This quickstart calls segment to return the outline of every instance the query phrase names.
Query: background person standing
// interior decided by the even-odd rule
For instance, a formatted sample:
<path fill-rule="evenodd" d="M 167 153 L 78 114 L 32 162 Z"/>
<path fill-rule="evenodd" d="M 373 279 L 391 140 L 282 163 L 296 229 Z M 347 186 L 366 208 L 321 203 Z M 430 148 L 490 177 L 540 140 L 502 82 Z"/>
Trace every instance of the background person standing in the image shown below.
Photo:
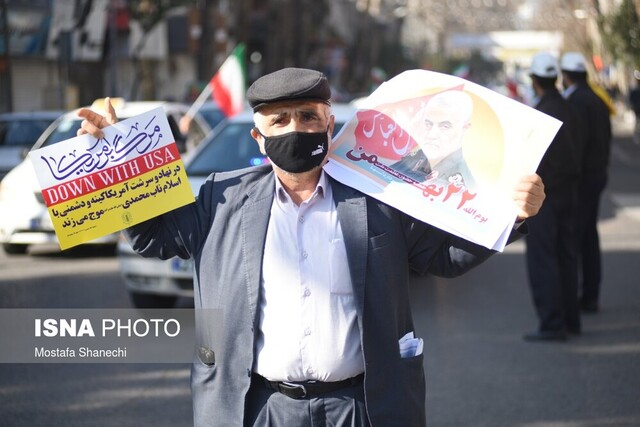
<path fill-rule="evenodd" d="M 583 312 L 594 313 L 598 311 L 602 273 L 600 245 L 597 225 L 600 199 L 607 182 L 612 132 L 608 106 L 593 91 L 588 84 L 586 62 L 584 56 L 577 52 L 567 52 L 562 57 L 560 65 L 565 90 L 563 94 L 576 111 L 576 130 L 582 150 L 582 165 L 581 176 L 578 188 L 578 257 L 581 275 L 581 292 L 580 303 Z"/>
<path fill-rule="evenodd" d="M 635 125 L 634 129 L 633 140 L 636 144 L 640 144 L 640 69 L 636 69 L 633 74 L 636 82 L 635 88 L 630 91 L 629 96 L 629 104 L 634 113 L 635 119 Z"/>
<path fill-rule="evenodd" d="M 556 87 L 559 70 L 557 59 L 547 52 L 540 52 L 533 57 L 530 72 L 535 99 L 534 108 L 564 122 L 546 152 L 537 171 L 545 183 L 546 199 L 538 215 L 528 221 L 530 232 L 526 240 L 527 248 L 526 257 L 530 289 L 539 322 L 538 330 L 523 336 L 526 341 L 542 341 L 567 340 L 567 334 L 581 334 L 581 329 L 578 296 L 578 279 L 576 221 L 577 189 L 581 166 L 579 148 L 575 140 L 574 119 L 571 106 L 562 96 Z"/>

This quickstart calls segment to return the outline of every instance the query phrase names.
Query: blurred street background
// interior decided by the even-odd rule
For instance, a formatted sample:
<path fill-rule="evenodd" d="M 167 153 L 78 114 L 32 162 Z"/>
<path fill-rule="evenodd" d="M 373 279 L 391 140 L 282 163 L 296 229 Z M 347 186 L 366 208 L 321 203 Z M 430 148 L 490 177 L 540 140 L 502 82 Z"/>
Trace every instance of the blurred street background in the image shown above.
<path fill-rule="evenodd" d="M 48 109 L 67 110 L 92 103 L 94 99 L 108 95 L 122 97 L 130 101 L 149 100 L 193 101 L 237 43 L 247 45 L 247 85 L 263 74 L 288 66 L 301 66 L 321 70 L 329 77 L 337 102 L 369 94 L 379 83 L 408 69 L 419 68 L 455 74 L 525 101 L 529 95 L 527 69 L 533 54 L 543 49 L 557 55 L 568 50 L 581 51 L 589 60 L 591 78 L 617 99 L 623 99 L 632 81 L 631 72 L 640 65 L 639 0 L 232 0 L 0 0 L 0 112 Z"/>
<path fill-rule="evenodd" d="M 615 131 L 609 182 L 602 201 L 599 226 L 603 251 L 604 277 L 600 313 L 583 317 L 583 334 L 564 343 L 526 343 L 521 336 L 537 326 L 527 283 L 523 242 L 517 242 L 465 276 L 452 281 L 431 277 L 413 278 L 413 298 L 417 335 L 424 337 L 428 426 L 436 427 L 640 427 L 640 145 L 632 141 L 635 119 L 627 104 L 628 91 L 634 87 L 633 70 L 640 67 L 640 0 L 130 0 L 0 0 L 0 113 L 45 110 L 66 111 L 107 95 L 133 100 L 171 100 L 190 106 L 237 43 L 246 44 L 248 84 L 263 74 L 289 65 L 320 69 L 329 76 L 336 100 L 347 102 L 369 94 L 378 84 L 407 69 L 420 68 L 455 74 L 527 103 L 531 96 L 527 70 L 532 55 L 542 49 L 557 55 L 575 49 L 588 57 L 592 83 L 607 94 L 615 111 L 612 116 Z M 192 426 L 189 366 L 178 364 L 0 364 L 0 426 L 125 426 Z M 57 245 L 32 247 L 27 255 L 10 255 L 0 250 L 0 308 L 133 308 L 113 248 L 81 247 L 60 253 Z M 193 301 L 182 297 L 176 307 L 193 307 Z"/>

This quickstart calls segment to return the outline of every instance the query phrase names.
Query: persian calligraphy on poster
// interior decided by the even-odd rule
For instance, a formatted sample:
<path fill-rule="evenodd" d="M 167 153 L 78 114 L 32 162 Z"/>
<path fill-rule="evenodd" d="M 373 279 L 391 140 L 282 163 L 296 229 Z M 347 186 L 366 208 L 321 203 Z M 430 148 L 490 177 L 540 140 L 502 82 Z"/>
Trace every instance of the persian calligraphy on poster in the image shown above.
<path fill-rule="evenodd" d="M 186 172 L 163 108 L 161 107 L 122 121 L 103 129 L 104 137 L 99 139 L 89 135 L 78 136 L 31 152 L 29 156 L 37 175 L 43 199 L 48 209 L 61 248 L 65 249 L 113 233 L 194 201 L 194 197 L 186 176 Z"/>

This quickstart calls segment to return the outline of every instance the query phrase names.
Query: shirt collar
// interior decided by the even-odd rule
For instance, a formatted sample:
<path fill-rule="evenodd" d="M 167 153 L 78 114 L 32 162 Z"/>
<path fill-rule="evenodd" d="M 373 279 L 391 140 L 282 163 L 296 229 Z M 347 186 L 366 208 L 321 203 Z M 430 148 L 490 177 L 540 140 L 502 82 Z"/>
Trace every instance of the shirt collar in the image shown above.
<path fill-rule="evenodd" d="M 572 84 L 572 85 L 565 89 L 563 93 L 562 94 L 564 98 L 568 98 L 572 93 L 576 91 L 578 85 L 576 84 Z"/>
<path fill-rule="evenodd" d="M 309 202 L 313 200 L 318 197 L 324 198 L 327 193 L 328 185 L 329 185 L 327 176 L 323 169 L 321 170 L 321 174 L 313 194 L 306 202 Z M 292 202 L 291 198 L 282 185 L 278 177 L 274 173 L 275 179 L 275 188 L 276 196 L 280 202 L 285 203 Z"/>

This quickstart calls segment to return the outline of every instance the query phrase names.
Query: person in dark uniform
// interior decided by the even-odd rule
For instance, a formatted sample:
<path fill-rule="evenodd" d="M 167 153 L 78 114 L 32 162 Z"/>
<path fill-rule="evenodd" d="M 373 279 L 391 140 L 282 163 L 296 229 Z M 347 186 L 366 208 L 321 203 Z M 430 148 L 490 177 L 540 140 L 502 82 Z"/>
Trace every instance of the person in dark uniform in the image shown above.
<path fill-rule="evenodd" d="M 633 74 L 636 82 L 636 87 L 629 92 L 629 104 L 631 108 L 634 113 L 635 119 L 635 124 L 633 136 L 633 140 L 636 144 L 640 144 L 640 70 L 636 69 Z"/>
<path fill-rule="evenodd" d="M 527 250 L 526 255 L 529 283 L 533 301 L 539 320 L 538 330 L 523 336 L 526 341 L 549 341 L 566 340 L 569 334 L 581 334 L 581 329 L 578 296 L 578 276 L 576 222 L 577 192 L 581 166 L 579 147 L 575 138 L 574 119 L 571 107 L 561 94 L 556 86 L 559 70 L 557 60 L 550 53 L 540 52 L 533 57 L 530 72 L 535 99 L 534 108 L 564 122 L 546 152 L 537 170 L 545 183 L 547 198 L 538 215 L 529 221 L 530 233 L 526 238 Z"/>
<path fill-rule="evenodd" d="M 612 133 L 609 109 L 605 103 L 590 87 L 587 80 L 587 69 L 584 57 L 579 52 L 567 52 L 562 57 L 560 66 L 562 72 L 564 91 L 563 95 L 577 112 L 577 130 L 580 144 L 582 148 L 582 167 L 578 190 L 578 246 L 579 274 L 581 282 L 580 302 L 582 311 L 588 313 L 596 313 L 599 308 L 600 286 L 602 277 L 601 254 L 597 224 L 600 199 L 607 182 Z"/>

